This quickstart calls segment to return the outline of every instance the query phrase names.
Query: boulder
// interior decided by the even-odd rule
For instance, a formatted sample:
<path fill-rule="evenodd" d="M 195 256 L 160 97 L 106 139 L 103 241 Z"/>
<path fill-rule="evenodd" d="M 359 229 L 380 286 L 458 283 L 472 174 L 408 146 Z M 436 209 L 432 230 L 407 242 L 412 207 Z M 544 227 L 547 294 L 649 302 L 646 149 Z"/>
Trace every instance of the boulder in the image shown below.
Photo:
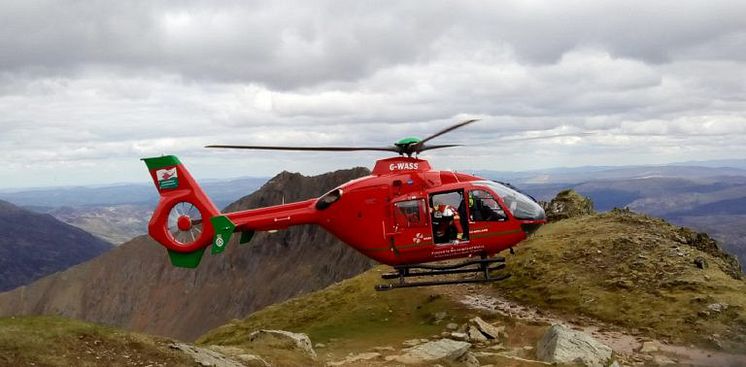
<path fill-rule="evenodd" d="M 497 327 L 490 324 L 483 320 L 479 317 L 476 317 L 470 320 L 484 335 L 491 339 L 499 339 L 504 333 L 505 327 Z"/>
<path fill-rule="evenodd" d="M 474 342 L 486 342 L 488 339 L 479 329 L 478 327 L 472 325 L 471 327 L 470 325 L 467 332 L 469 341 Z"/>
<path fill-rule="evenodd" d="M 547 331 L 537 345 L 537 357 L 541 360 L 546 362 L 564 364 L 581 364 L 588 367 L 604 367 L 608 365 L 612 356 L 612 349 L 596 340 L 592 337 L 584 333 L 572 330 L 560 324 L 554 324 Z"/>
<path fill-rule="evenodd" d="M 199 366 L 210 367 L 245 367 L 245 365 L 226 356 L 219 352 L 209 349 L 181 343 L 173 343 L 168 346 L 172 349 L 180 351 L 190 356 Z"/>
<path fill-rule="evenodd" d="M 713 312 L 719 313 L 724 311 L 728 308 L 728 304 L 722 303 L 712 303 L 714 304 L 709 304 L 707 307 L 707 309 Z"/>
<path fill-rule="evenodd" d="M 404 354 L 391 359 L 404 364 L 432 364 L 440 362 L 452 362 L 457 360 L 463 356 L 470 348 L 472 344 L 465 342 L 457 341 L 449 339 L 441 339 L 436 341 L 432 341 L 410 348 L 406 349 Z"/>
<path fill-rule="evenodd" d="M 556 221 L 594 213 L 593 203 L 590 199 L 579 194 L 573 190 L 570 189 L 559 192 L 556 197 L 552 199 L 549 203 L 542 203 L 549 221 Z"/>
<path fill-rule="evenodd" d="M 466 353 L 465 353 L 460 357 L 456 360 L 461 366 L 468 367 L 480 367 L 480 363 L 479 361 L 473 353 L 467 351 Z"/>
<path fill-rule="evenodd" d="M 455 340 L 462 341 L 468 341 L 469 337 L 467 333 L 453 332 L 451 333 L 450 334 L 450 338 Z"/>
<path fill-rule="evenodd" d="M 279 330 L 260 330 L 252 332 L 249 336 L 249 342 L 266 345 L 270 347 L 283 349 L 296 350 L 303 352 L 313 358 L 316 358 L 316 353 L 309 338 L 306 334 Z"/>
<path fill-rule="evenodd" d="M 249 367 L 272 367 L 269 363 L 262 358 L 256 355 L 247 353 L 244 349 L 238 347 L 232 346 L 211 345 L 208 348 L 220 354 L 231 357 L 240 361 L 242 366 Z"/>
<path fill-rule="evenodd" d="M 640 353 L 651 353 L 658 352 L 659 350 L 658 344 L 654 342 L 649 341 L 647 342 L 643 342 L 639 350 Z"/>

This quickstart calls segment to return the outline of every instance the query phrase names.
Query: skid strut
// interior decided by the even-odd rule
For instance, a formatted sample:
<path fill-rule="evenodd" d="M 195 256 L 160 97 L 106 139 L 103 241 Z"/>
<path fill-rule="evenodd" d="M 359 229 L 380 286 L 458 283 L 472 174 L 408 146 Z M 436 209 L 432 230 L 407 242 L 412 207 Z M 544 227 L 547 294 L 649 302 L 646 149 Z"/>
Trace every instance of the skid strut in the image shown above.
<path fill-rule="evenodd" d="M 491 272 L 505 268 L 505 257 L 500 257 L 488 258 L 483 256 L 480 260 L 472 260 L 452 265 L 437 265 L 419 264 L 394 266 L 396 272 L 383 274 L 381 277 L 388 280 L 397 279 L 400 281 L 394 283 L 378 284 L 374 287 L 378 291 L 383 291 L 398 288 L 403 288 L 427 286 L 472 283 L 482 283 L 499 281 L 509 278 L 511 274 L 502 274 L 495 276 L 490 275 Z M 430 281 L 425 281 L 407 282 L 406 279 L 413 277 L 427 277 L 454 274 L 470 274 L 481 274 L 482 278 L 466 279 L 453 279 Z"/>

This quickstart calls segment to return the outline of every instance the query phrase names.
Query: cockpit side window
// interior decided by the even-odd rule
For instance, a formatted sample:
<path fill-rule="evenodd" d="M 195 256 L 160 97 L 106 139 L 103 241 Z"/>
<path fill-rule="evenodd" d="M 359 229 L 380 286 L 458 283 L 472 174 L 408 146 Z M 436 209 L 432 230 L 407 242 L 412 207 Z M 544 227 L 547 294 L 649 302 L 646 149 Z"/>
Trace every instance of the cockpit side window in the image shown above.
<path fill-rule="evenodd" d="M 469 213 L 471 221 L 503 221 L 507 220 L 507 216 L 497 200 L 489 193 L 483 190 L 471 190 L 469 193 Z"/>
<path fill-rule="evenodd" d="M 483 181 L 478 183 L 485 185 L 501 198 L 506 207 L 515 218 L 521 220 L 545 220 L 546 218 L 545 213 L 541 206 L 534 200 L 530 197 L 502 184 L 491 181 Z"/>
<path fill-rule="evenodd" d="M 396 225 L 401 228 L 422 227 L 428 225 L 427 221 L 427 217 L 425 213 L 425 204 L 424 199 L 418 199 L 414 200 L 410 200 L 398 202 L 394 204 L 394 214 Z"/>

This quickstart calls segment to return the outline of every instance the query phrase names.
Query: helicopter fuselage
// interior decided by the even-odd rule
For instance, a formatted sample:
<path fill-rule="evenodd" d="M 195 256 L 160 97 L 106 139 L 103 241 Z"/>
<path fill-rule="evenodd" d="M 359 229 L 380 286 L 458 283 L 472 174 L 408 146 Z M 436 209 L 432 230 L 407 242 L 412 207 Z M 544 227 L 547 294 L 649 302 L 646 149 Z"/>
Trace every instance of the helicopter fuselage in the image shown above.
<path fill-rule="evenodd" d="M 515 246 L 545 221 L 544 212 L 533 200 L 509 187 L 478 177 L 457 172 L 432 170 L 427 160 L 402 156 L 377 161 L 371 175 L 345 183 L 319 198 L 299 202 L 224 214 L 235 226 L 235 231 L 247 232 L 281 230 L 294 225 L 317 224 L 365 255 L 381 263 L 392 265 L 420 263 L 478 255 L 491 255 Z M 437 215 L 437 203 L 450 206 L 458 216 L 446 218 Z M 461 226 L 461 232 L 456 236 L 457 220 Z"/>

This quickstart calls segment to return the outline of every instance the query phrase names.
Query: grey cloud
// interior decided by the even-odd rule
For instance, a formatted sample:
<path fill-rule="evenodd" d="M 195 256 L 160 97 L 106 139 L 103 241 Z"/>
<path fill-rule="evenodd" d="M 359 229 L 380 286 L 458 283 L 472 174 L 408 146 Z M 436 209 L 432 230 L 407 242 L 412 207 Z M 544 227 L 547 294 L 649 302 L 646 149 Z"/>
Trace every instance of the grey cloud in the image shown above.
<path fill-rule="evenodd" d="M 278 169 L 323 170 L 369 163 L 378 156 L 362 154 L 338 156 L 208 151 L 201 146 L 216 143 L 313 145 L 387 145 L 404 136 L 425 136 L 463 118 L 478 117 L 483 121 L 438 140 L 466 144 L 470 148 L 431 152 L 439 166 L 513 169 L 582 164 L 632 163 L 641 157 L 663 161 L 718 158 L 746 152 L 746 62 L 743 57 L 744 28 L 741 2 L 572 3 L 482 2 L 294 2 L 107 2 L 92 2 L 19 2 L 0 5 L 0 176 L 9 176 L 19 169 L 33 164 L 41 181 L 47 169 L 64 167 L 64 172 L 81 172 L 105 162 L 139 170 L 138 157 L 168 153 L 186 155 L 201 171 L 236 176 L 231 167 L 252 167 L 252 174 L 274 174 Z M 579 134 L 577 138 L 568 137 L 520 142 L 509 139 L 555 134 Z M 128 176 L 110 169 L 111 178 Z"/>
<path fill-rule="evenodd" d="M 519 60 L 552 64 L 573 49 L 589 47 L 609 51 L 613 56 L 659 62 L 685 57 L 743 60 L 745 48 L 722 47 L 743 45 L 746 26 L 742 16 L 746 11 L 746 4 L 732 1 L 688 2 L 683 1 L 592 3 L 581 2 L 537 4 L 518 1 L 488 2 L 335 2 L 223 2 L 111 1 L 75 2 L 40 1 L 36 2 L 6 2 L 0 5 L 0 68 L 6 71 L 24 71 L 46 75 L 69 75 L 91 66 L 102 65 L 123 70 L 155 70 L 181 74 L 188 78 L 262 83 L 274 88 L 289 89 L 337 80 L 352 81 L 367 77 L 383 68 L 426 61 L 437 55 L 452 37 L 465 41 L 480 41 L 514 50 Z"/>

